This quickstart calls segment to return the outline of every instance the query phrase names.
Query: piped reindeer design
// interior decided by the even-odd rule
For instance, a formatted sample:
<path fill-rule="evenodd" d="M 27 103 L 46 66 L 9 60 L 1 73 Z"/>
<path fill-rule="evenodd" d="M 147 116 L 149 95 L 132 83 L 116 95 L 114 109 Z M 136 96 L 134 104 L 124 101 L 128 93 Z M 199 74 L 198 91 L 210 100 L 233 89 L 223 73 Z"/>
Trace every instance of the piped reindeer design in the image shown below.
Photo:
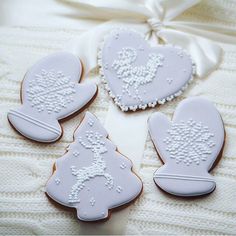
<path fill-rule="evenodd" d="M 96 177 L 101 176 L 106 178 L 106 182 L 105 185 L 110 189 L 112 189 L 114 185 L 113 181 L 113 177 L 108 173 L 106 171 L 106 163 L 102 155 L 103 154 L 107 152 L 107 148 L 105 146 L 105 142 L 101 140 L 104 137 L 97 132 L 89 131 L 87 131 L 86 134 L 87 143 L 83 141 L 82 137 L 79 137 L 79 142 L 83 147 L 92 151 L 94 156 L 93 161 L 91 166 L 85 167 L 78 169 L 74 166 L 71 167 L 72 173 L 76 177 L 77 181 L 72 187 L 71 192 L 69 196 L 69 202 L 71 203 L 80 201 L 79 200 L 78 195 L 81 190 L 85 187 L 85 182 L 91 180 L 91 179 Z"/>
<path fill-rule="evenodd" d="M 142 190 L 142 182 L 132 171 L 132 165 L 131 161 L 117 151 L 115 144 L 108 139 L 108 133 L 96 117 L 87 111 L 81 123 L 74 133 L 74 142 L 68 147 L 67 151 L 62 157 L 57 159 L 54 172 L 47 183 L 46 190 L 47 195 L 52 199 L 62 205 L 76 209 L 78 219 L 85 221 L 95 221 L 109 218 L 111 210 L 119 206 L 126 205 L 131 202 L 139 196 Z"/>

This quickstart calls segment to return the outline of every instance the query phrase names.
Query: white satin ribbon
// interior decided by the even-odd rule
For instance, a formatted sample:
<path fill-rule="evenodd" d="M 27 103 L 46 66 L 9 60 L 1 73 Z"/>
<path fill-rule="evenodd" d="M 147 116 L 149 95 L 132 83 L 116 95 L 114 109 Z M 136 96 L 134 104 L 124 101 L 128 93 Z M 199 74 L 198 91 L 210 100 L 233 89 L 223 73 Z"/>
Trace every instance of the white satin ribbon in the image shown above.
<path fill-rule="evenodd" d="M 69 43 L 69 49 L 71 49 L 71 45 L 75 45 L 73 52 L 80 57 L 84 64 L 85 74 L 87 74 L 97 66 L 97 50 L 100 43 L 105 34 L 109 32 L 112 28 L 121 27 L 134 29 L 147 36 L 155 35 L 158 40 L 166 43 L 178 45 L 186 49 L 193 59 L 196 64 L 196 72 L 199 77 L 205 77 L 218 66 L 221 60 L 222 51 L 217 42 L 231 43 L 235 43 L 236 29 L 215 24 L 208 24 L 184 21 L 178 21 L 176 18 L 188 9 L 201 2 L 197 0 L 111 0 L 60 0 L 65 2 L 72 3 L 77 7 L 79 11 L 83 12 L 83 17 L 91 19 L 95 19 L 102 23 L 83 34 L 72 42 Z"/>

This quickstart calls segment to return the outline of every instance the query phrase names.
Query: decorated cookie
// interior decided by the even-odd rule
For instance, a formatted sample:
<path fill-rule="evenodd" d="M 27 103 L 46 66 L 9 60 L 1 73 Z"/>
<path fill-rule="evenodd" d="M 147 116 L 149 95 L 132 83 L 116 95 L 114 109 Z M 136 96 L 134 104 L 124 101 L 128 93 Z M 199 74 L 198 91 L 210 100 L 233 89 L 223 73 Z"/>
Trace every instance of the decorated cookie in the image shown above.
<path fill-rule="evenodd" d="M 127 30 L 116 30 L 109 34 L 105 39 L 98 55 L 98 61 L 100 68 L 100 74 L 106 88 L 116 104 L 124 111 L 142 109 L 155 106 L 171 100 L 175 97 L 181 94 L 191 80 L 194 72 L 194 67 L 190 56 L 181 48 L 168 45 L 158 45 L 155 47 L 151 47 L 138 33 Z"/>
<path fill-rule="evenodd" d="M 82 72 L 82 66 L 79 59 L 78 59 L 72 54 L 64 52 L 59 52 L 46 57 L 37 62 L 26 74 L 22 84 L 21 96 L 23 104 L 18 108 L 10 110 L 8 114 L 8 119 L 12 126 L 19 132 L 26 137 L 33 140 L 41 142 L 52 142 L 60 138 L 62 134 L 62 129 L 58 121 L 59 120 L 67 117 L 78 111 L 90 102 L 95 97 L 97 90 L 97 86 L 94 84 L 79 84 L 80 79 Z"/>
<path fill-rule="evenodd" d="M 157 151 L 164 165 L 154 173 L 154 180 L 157 186 L 169 193 L 174 195 L 187 197 L 203 195 L 210 193 L 215 189 L 216 185 L 214 178 L 208 173 L 220 157 L 223 149 L 225 133 L 224 132 L 224 126 L 220 115 L 212 103 L 202 98 L 190 98 L 181 102 L 178 106 L 173 117 L 172 122 L 169 121 L 166 116 L 161 113 L 154 113 L 149 120 L 149 131 Z"/>
<path fill-rule="evenodd" d="M 67 207 L 76 208 L 78 220 L 86 221 L 96 221 L 108 218 L 112 209 L 125 205 L 136 199 L 140 194 L 142 190 L 142 182 L 132 171 L 132 165 L 131 161 L 118 152 L 115 145 L 107 138 L 108 134 L 95 116 L 87 111 L 85 116 L 81 123 L 74 133 L 74 142 L 68 148 L 67 153 L 57 160 L 55 164 L 55 170 L 52 176 L 49 180 L 46 187 L 46 192 L 48 196 L 57 202 Z"/>

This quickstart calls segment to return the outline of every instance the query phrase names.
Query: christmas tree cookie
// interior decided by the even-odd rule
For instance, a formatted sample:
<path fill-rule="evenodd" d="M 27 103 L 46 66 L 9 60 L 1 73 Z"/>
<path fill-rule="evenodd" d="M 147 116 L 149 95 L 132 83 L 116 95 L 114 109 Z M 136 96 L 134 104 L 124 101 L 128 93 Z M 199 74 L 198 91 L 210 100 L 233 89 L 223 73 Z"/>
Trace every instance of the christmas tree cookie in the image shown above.
<path fill-rule="evenodd" d="M 142 182 L 132 171 L 132 165 L 131 161 L 118 152 L 115 145 L 107 138 L 108 134 L 95 116 L 87 112 L 81 123 L 74 133 L 74 142 L 70 144 L 66 153 L 55 162 L 55 170 L 48 182 L 46 188 L 47 195 L 55 201 L 67 207 L 76 208 L 78 220 L 86 221 L 96 221 L 108 218 L 112 209 L 128 204 L 137 198 L 140 194 L 142 190 Z"/>

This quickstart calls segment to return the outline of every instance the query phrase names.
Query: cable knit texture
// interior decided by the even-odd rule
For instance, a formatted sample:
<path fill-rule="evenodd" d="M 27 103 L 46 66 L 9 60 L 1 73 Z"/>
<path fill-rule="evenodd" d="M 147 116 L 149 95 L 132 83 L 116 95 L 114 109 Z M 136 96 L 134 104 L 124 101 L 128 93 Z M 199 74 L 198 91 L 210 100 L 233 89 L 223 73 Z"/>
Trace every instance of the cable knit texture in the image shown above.
<path fill-rule="evenodd" d="M 26 27 L 0 27 L 0 34 L 0 117 L 0 234 L 78 234 L 79 226 L 76 217 L 72 212 L 61 209 L 51 203 L 44 193 L 45 185 L 52 172 L 51 167 L 55 160 L 64 154 L 65 149 L 72 140 L 72 134 L 81 119 L 83 113 L 63 123 L 64 134 L 61 140 L 53 144 L 42 144 L 31 142 L 15 132 L 7 122 L 7 111 L 19 105 L 20 101 L 19 90 L 26 70 L 40 58 L 61 49 L 68 40 L 79 35 L 82 31 L 76 28 L 42 27 L 24 26 Z M 186 92 L 176 99 L 160 107 L 154 108 L 171 117 L 178 103 L 183 99 L 190 96 L 203 96 L 212 101 L 221 114 L 225 125 L 226 133 L 225 149 L 221 160 L 212 172 L 216 180 L 217 188 L 213 193 L 206 197 L 188 200 L 171 196 L 164 193 L 157 188 L 152 179 L 153 172 L 162 165 L 159 159 L 149 136 L 148 136 L 139 174 L 144 182 L 144 193 L 130 208 L 128 220 L 125 230 L 126 234 L 175 234 L 179 235 L 194 234 L 207 234 L 211 235 L 224 234 L 235 234 L 236 230 L 236 142 L 236 46 L 221 44 L 224 50 L 223 61 L 218 69 L 206 78 L 195 79 Z M 236 27 L 236 1 L 219 0 L 215 1 L 207 0 L 187 11 L 178 18 L 207 23 L 214 23 Z M 110 99 L 96 74 L 88 76 L 90 80 L 95 81 L 99 84 L 99 93 L 96 99 L 89 109 L 104 123 L 109 105 Z"/>

